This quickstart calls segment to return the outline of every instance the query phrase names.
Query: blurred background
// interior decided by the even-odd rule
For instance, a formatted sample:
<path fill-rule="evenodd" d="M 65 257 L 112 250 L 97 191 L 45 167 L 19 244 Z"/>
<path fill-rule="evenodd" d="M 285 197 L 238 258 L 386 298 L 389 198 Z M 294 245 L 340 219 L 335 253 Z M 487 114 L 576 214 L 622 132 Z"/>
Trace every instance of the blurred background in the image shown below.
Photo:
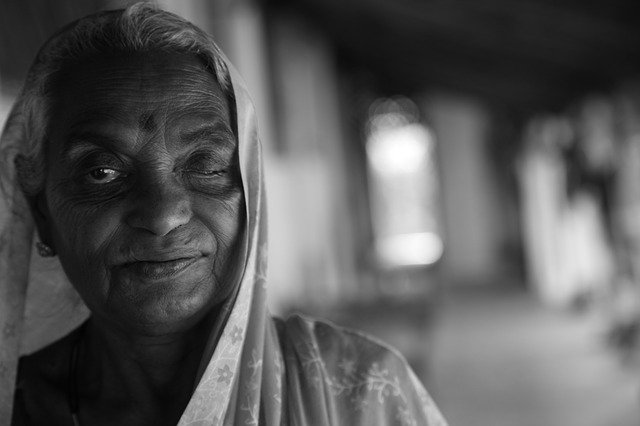
<path fill-rule="evenodd" d="M 397 347 L 413 365 L 452 426 L 625 426 L 640 425 L 640 164 L 640 17 L 633 1 L 523 0 L 192 0 L 159 1 L 160 6 L 184 16 L 212 34 L 245 79 L 256 104 L 266 161 L 270 238 L 269 268 L 271 309 L 279 315 L 300 311 L 364 330 Z M 132 2 L 99 0 L 0 0 L 0 122 L 4 120 L 36 50 L 51 33 L 68 21 L 98 10 L 120 7 Z"/>

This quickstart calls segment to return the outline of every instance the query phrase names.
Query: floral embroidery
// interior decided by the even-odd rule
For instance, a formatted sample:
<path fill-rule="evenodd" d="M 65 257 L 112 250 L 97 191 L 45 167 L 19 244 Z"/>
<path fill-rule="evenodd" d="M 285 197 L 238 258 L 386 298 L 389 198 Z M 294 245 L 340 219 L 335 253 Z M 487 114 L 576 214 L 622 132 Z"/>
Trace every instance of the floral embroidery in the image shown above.
<path fill-rule="evenodd" d="M 352 397 L 351 400 L 352 405 L 355 407 L 356 411 L 364 412 L 365 411 L 369 408 L 369 402 L 365 399 L 357 397 Z"/>
<path fill-rule="evenodd" d="M 397 412 L 396 415 L 396 419 L 400 422 L 402 426 L 416 426 L 416 422 L 412 414 L 408 408 L 404 407 L 399 407 Z"/>
<path fill-rule="evenodd" d="M 281 392 L 282 394 L 282 373 L 283 367 L 281 355 L 278 351 L 276 358 L 275 359 L 275 363 L 276 385 L 276 391 L 273 396 L 273 397 L 279 407 L 282 401 Z"/>
<path fill-rule="evenodd" d="M 251 360 L 248 365 L 248 367 L 251 371 L 252 372 L 251 379 L 254 380 L 256 379 L 261 371 L 262 365 L 262 360 L 255 349 L 253 349 L 252 352 L 252 356 Z"/>
<path fill-rule="evenodd" d="M 233 374 L 229 366 L 225 364 L 223 368 L 218 368 L 217 370 L 218 376 L 217 381 L 220 382 L 218 383 L 223 382 L 228 385 L 230 384 Z"/>
<path fill-rule="evenodd" d="M 355 362 L 352 360 L 347 359 L 343 359 L 338 365 L 340 367 L 344 374 L 348 375 L 352 375 L 355 371 Z"/>
<path fill-rule="evenodd" d="M 231 338 L 233 344 L 235 344 L 242 340 L 243 336 L 242 334 L 243 330 L 242 328 L 236 325 L 233 329 L 232 331 Z"/>
<path fill-rule="evenodd" d="M 345 357 L 336 364 L 341 373 L 337 375 L 330 375 L 323 359 L 319 356 L 320 351 L 317 345 L 305 344 L 306 348 L 302 350 L 306 356 L 302 364 L 307 371 L 313 384 L 318 388 L 325 384 L 334 396 L 349 396 L 349 401 L 356 411 L 365 412 L 372 409 L 371 402 L 376 402 L 380 405 L 384 405 L 389 398 L 395 398 L 399 402 L 395 416 L 401 426 L 417 426 L 416 420 L 409 406 L 408 399 L 403 390 L 399 377 L 377 363 L 373 363 L 364 371 L 358 369 L 358 365 L 354 359 Z M 429 407 L 424 407 L 427 412 Z M 373 394 L 374 398 L 368 398 Z"/>
<path fill-rule="evenodd" d="M 252 351 L 252 356 L 247 366 L 251 372 L 251 378 L 245 386 L 246 391 L 245 401 L 241 408 L 241 410 L 248 413 L 248 417 L 245 421 L 245 425 L 258 425 L 259 417 L 259 405 L 257 399 L 252 397 L 254 395 L 259 395 L 259 393 L 253 392 L 259 388 L 261 380 L 262 360 L 255 348 Z"/>

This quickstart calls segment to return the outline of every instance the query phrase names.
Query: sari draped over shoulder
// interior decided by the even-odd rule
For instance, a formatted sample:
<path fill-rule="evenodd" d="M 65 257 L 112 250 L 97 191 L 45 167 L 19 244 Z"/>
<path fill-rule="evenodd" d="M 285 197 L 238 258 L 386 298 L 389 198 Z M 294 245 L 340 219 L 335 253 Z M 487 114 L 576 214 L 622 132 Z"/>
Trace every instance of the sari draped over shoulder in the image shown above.
<path fill-rule="evenodd" d="M 267 309 L 266 298 L 267 277 L 266 272 L 267 248 L 266 209 L 261 150 L 253 105 L 243 83 L 234 68 L 229 64 L 236 105 L 240 166 L 246 201 L 246 255 L 237 293 L 226 302 L 221 315 L 211 332 L 200 366 L 193 394 L 179 422 L 179 426 L 258 425 L 346 425 L 350 426 L 399 425 L 417 425 L 444 426 L 446 422 L 425 390 L 402 356 L 392 349 L 362 334 L 300 316 L 294 316 L 285 321 L 273 318 Z M 33 225 L 22 193 L 15 185 L 5 191 L 0 220 L 0 424 L 8 424 L 13 402 L 13 389 L 21 342 L 21 332 L 31 264 Z M 1 137 L 13 137 L 16 130 L 8 126 Z"/>

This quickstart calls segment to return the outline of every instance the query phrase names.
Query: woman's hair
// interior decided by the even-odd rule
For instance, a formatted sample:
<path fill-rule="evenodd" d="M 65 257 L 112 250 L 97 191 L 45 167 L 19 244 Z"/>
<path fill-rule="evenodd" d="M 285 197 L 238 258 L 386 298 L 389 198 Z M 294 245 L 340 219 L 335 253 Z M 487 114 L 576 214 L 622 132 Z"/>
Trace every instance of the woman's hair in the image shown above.
<path fill-rule="evenodd" d="M 35 195 L 43 189 L 46 172 L 45 149 L 51 109 L 54 83 L 60 72 L 72 63 L 104 54 L 158 51 L 186 53 L 196 55 L 215 77 L 228 101 L 232 119 L 231 127 L 236 132 L 234 96 L 228 69 L 217 46 L 205 32 L 179 16 L 158 9 L 152 4 L 141 2 L 122 10 L 100 12 L 72 22 L 55 34 L 42 46 L 29 70 L 23 87 L 11 111 L 0 139 L 0 162 L 2 187 L 6 187 L 7 179 L 14 179 L 10 171 L 16 166 L 18 183 L 26 195 Z"/>

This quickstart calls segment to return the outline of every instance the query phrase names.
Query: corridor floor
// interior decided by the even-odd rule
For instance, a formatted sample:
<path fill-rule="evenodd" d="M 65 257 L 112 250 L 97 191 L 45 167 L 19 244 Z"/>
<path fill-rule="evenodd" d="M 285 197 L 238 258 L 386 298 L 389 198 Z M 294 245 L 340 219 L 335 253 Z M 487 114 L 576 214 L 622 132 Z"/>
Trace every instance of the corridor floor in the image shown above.
<path fill-rule="evenodd" d="M 590 314 L 558 311 L 543 307 L 522 289 L 463 289 L 444 295 L 434 332 L 428 388 L 452 426 L 640 426 L 640 376 L 637 365 L 622 362 L 603 342 L 602 336 Z"/>

